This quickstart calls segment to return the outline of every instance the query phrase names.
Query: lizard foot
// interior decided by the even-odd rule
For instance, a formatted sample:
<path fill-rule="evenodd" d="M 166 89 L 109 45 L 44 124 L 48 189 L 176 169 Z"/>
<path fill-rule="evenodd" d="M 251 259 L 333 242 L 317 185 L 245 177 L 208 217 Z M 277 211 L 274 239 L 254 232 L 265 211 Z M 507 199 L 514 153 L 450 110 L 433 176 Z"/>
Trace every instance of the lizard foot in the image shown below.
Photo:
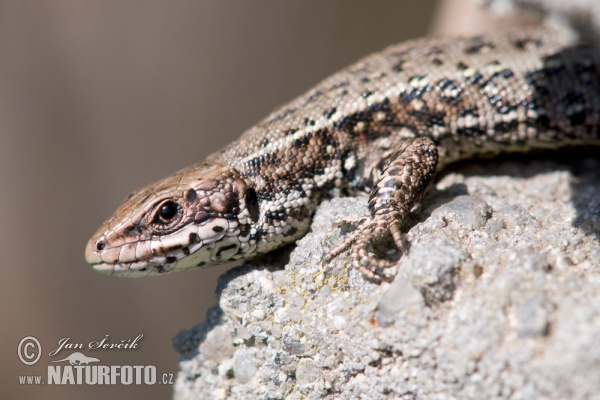
<path fill-rule="evenodd" d="M 323 266 L 345 251 L 351 248 L 351 254 L 352 266 L 368 278 L 378 282 L 390 280 L 380 272 L 393 265 L 390 261 L 375 257 L 367 250 L 387 237 L 391 235 L 395 243 L 399 250 L 403 249 L 401 234 L 398 223 L 401 219 L 397 212 L 392 212 L 384 216 L 370 217 L 364 217 L 353 220 L 347 219 L 336 221 L 336 226 L 340 223 L 352 226 L 356 226 L 356 229 L 345 239 L 343 243 L 331 250 L 324 258 Z"/>
<path fill-rule="evenodd" d="M 369 215 L 355 221 L 347 220 L 343 222 L 356 226 L 355 231 L 340 245 L 330 251 L 325 258 L 324 265 L 351 247 L 352 266 L 369 278 L 377 281 L 386 280 L 381 270 L 388 268 L 392 265 L 389 261 L 372 256 L 367 250 L 390 234 L 398 249 L 402 250 L 402 241 L 400 229 L 401 222 L 409 211 L 420 199 L 432 182 L 437 168 L 438 156 L 437 148 L 433 141 L 425 137 L 417 137 L 403 141 L 391 156 L 378 181 L 372 189 L 369 198 Z"/>

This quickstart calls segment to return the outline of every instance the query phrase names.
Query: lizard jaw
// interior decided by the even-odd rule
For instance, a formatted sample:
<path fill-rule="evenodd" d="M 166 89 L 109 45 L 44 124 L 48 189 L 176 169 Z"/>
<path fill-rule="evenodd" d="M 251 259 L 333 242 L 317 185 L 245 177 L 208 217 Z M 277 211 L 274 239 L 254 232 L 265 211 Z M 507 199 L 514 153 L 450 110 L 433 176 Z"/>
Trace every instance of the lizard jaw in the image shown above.
<path fill-rule="evenodd" d="M 119 277 L 138 277 L 163 275 L 172 272 L 214 265 L 238 259 L 257 246 L 249 246 L 246 238 L 241 235 L 237 225 L 222 219 L 215 219 L 202 226 L 192 224 L 175 234 L 113 247 L 104 239 L 106 235 L 102 235 L 89 241 L 86 247 L 85 256 L 88 263 L 92 265 L 93 269 L 101 274 Z M 100 251 L 97 245 L 100 240 L 105 244 Z"/>

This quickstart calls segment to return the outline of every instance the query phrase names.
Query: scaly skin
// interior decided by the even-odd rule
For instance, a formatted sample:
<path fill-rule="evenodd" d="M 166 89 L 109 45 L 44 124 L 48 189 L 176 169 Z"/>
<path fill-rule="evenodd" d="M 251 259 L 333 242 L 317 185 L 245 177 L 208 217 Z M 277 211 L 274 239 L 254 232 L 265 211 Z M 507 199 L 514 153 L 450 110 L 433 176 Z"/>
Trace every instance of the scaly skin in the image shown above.
<path fill-rule="evenodd" d="M 586 46 L 569 47 L 548 30 L 513 31 L 497 36 L 456 39 L 425 39 L 400 44 L 368 57 L 334 75 L 244 133 L 237 141 L 199 163 L 131 194 L 87 244 L 86 259 L 99 272 L 116 276 L 138 277 L 207 266 L 258 255 L 297 240 L 307 232 L 312 214 L 321 199 L 334 190 L 351 195 L 371 189 L 368 215 L 355 222 L 356 230 L 326 257 L 326 262 L 351 247 L 352 265 L 374 280 L 382 279 L 381 270 L 391 264 L 386 260 L 368 255 L 371 245 L 389 236 L 401 246 L 400 223 L 433 181 L 436 171 L 448 163 L 467 157 L 513 151 L 600 143 L 600 51 Z"/>

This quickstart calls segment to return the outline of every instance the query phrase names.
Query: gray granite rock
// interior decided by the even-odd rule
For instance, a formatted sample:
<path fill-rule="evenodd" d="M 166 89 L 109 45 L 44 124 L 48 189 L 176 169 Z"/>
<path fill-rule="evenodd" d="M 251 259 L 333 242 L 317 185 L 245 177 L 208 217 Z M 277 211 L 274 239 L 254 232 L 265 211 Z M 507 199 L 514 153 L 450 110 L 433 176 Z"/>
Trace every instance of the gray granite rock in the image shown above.
<path fill-rule="evenodd" d="M 322 269 L 321 258 L 348 233 L 345 228 L 331 228 L 335 219 L 363 215 L 367 198 L 336 198 L 323 202 L 315 216 L 310 233 L 287 250 L 262 259 L 263 265 L 244 264 L 222 275 L 217 291 L 218 305 L 210 310 L 204 323 L 178 334 L 173 343 L 182 356 L 174 394 L 175 399 L 416 399 L 493 398 L 532 399 L 598 398 L 600 394 L 600 223 L 600 162 L 593 157 L 573 163 L 563 157 L 562 163 L 540 159 L 531 162 L 507 160 L 495 163 L 475 164 L 442 177 L 404 224 L 405 244 L 402 255 L 388 242 L 375 249 L 397 261 L 387 274 L 395 278 L 392 283 L 372 283 L 351 267 L 347 252 Z"/>

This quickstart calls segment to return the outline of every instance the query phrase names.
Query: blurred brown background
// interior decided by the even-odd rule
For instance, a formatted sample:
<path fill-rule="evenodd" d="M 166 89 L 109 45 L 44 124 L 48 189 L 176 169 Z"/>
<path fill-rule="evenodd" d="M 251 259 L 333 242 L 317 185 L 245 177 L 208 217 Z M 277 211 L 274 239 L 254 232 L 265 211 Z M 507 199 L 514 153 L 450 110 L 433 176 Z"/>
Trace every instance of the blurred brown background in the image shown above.
<path fill-rule="evenodd" d="M 93 272 L 82 256 L 87 239 L 129 192 L 201 159 L 231 141 L 274 108 L 307 90 L 321 79 L 361 57 L 396 42 L 430 32 L 436 0 L 391 1 L 191 1 L 0 1 L 0 186 L 2 281 L 2 329 L 0 377 L 0 399 L 66 398 L 100 399 L 109 396 L 161 399 L 171 397 L 171 386 L 19 386 L 18 375 L 44 375 L 49 361 L 68 356 L 72 351 L 62 351 L 57 358 L 47 356 L 62 338 L 88 344 L 109 334 L 113 342 L 145 334 L 138 350 L 82 352 L 100 358 L 104 365 L 156 365 L 158 374 L 177 372 L 177 354 L 171 347 L 171 338 L 183 328 L 202 322 L 206 308 L 215 304 L 216 279 L 228 266 L 153 278 L 134 280 L 105 277 Z M 28 368 L 17 358 L 17 346 L 22 337 L 37 336 L 44 350 L 39 363 Z M 436 32 L 451 31 L 466 24 L 445 24 L 446 7 L 436 20 Z"/>

